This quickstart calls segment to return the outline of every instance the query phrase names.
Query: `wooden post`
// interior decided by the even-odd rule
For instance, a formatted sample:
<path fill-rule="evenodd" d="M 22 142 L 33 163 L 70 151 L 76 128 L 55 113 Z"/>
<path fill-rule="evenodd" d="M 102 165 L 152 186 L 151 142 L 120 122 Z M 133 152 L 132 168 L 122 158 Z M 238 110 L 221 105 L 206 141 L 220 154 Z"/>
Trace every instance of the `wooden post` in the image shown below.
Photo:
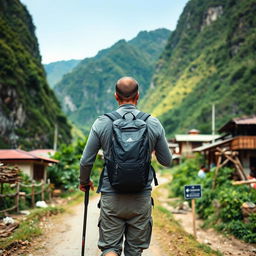
<path fill-rule="evenodd" d="M 35 181 L 34 180 L 32 181 L 31 192 L 32 206 L 34 209 L 35 205 L 35 191 L 34 190 L 35 186 L 34 188 Z"/>
<path fill-rule="evenodd" d="M 256 183 L 256 179 L 252 179 L 250 180 L 246 180 L 238 181 L 234 181 L 233 180 L 232 185 L 236 185 L 251 184 Z"/>
<path fill-rule="evenodd" d="M 3 194 L 4 189 L 3 184 L 2 182 L 1 185 L 1 189 L 0 194 Z M 4 200 L 3 198 L 0 198 L 0 204 L 3 204 Z"/>
<path fill-rule="evenodd" d="M 20 194 L 19 196 L 20 190 L 20 184 L 21 183 L 17 182 L 16 187 L 16 194 L 17 192 L 16 197 L 16 201 L 15 199 L 16 203 L 15 201 L 16 205 L 16 210 L 19 214 L 19 204 Z"/>
<path fill-rule="evenodd" d="M 218 155 L 217 166 L 216 165 L 214 176 L 212 185 L 212 189 L 215 189 L 216 185 L 216 181 L 218 174 L 219 168 L 221 167 L 219 167 L 221 163 L 222 158 L 221 155 Z"/>
<path fill-rule="evenodd" d="M 52 199 L 52 195 L 51 192 L 52 194 L 50 183 L 50 179 L 47 180 L 48 185 L 48 189 L 47 190 L 49 194 L 49 200 L 51 203 Z"/>
<path fill-rule="evenodd" d="M 45 198 L 44 195 L 44 180 L 42 180 L 41 183 L 41 199 L 43 202 Z"/>
<path fill-rule="evenodd" d="M 197 238 L 196 229 L 196 219 L 195 204 L 195 199 L 192 199 L 192 211 L 193 225 L 193 233 L 195 238 Z"/>

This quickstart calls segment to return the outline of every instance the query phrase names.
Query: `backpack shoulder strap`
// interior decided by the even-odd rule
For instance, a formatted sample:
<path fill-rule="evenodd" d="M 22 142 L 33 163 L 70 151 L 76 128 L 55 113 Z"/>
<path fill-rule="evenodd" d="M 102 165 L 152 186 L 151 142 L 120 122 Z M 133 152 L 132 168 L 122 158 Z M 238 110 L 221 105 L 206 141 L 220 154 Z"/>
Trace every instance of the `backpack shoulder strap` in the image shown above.
<path fill-rule="evenodd" d="M 117 120 L 118 119 L 122 118 L 122 117 L 117 111 L 113 111 L 113 112 L 103 114 L 113 121 Z"/>
<path fill-rule="evenodd" d="M 139 112 L 136 117 L 136 119 L 140 119 L 144 121 L 146 121 L 150 116 L 150 114 L 143 112 Z"/>

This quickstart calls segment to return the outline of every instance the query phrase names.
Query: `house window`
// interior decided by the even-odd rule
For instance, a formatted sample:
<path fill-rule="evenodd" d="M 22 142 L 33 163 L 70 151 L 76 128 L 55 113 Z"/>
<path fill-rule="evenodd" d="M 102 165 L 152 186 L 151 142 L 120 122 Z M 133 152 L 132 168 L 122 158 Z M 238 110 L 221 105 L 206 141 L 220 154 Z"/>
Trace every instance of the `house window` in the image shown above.
<path fill-rule="evenodd" d="M 33 179 L 36 180 L 40 180 L 44 179 L 44 172 L 45 168 L 44 165 L 40 164 L 34 164 L 33 175 Z"/>

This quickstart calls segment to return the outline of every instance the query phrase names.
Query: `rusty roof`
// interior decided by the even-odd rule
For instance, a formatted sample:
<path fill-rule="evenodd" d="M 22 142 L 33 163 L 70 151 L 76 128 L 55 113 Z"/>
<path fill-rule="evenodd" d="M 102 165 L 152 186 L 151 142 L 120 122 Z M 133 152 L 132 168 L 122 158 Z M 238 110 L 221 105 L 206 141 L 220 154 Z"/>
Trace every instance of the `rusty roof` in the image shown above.
<path fill-rule="evenodd" d="M 236 126 L 251 125 L 256 125 L 256 115 L 252 115 L 254 116 L 246 116 L 242 117 L 234 118 L 227 122 L 224 126 L 219 129 L 219 132 L 226 132 L 230 130 L 231 129 Z"/>
<path fill-rule="evenodd" d="M 54 159 L 48 158 L 50 157 L 45 157 L 33 154 L 33 153 L 17 149 L 6 149 L 4 150 L 0 150 L 0 161 L 7 160 L 33 160 L 38 161 L 38 160 L 50 163 L 58 163 L 59 161 Z"/>
<path fill-rule="evenodd" d="M 44 157 L 48 157 L 46 158 L 53 156 L 56 152 L 55 150 L 51 149 L 38 149 L 34 150 L 27 152 L 37 156 Z"/>
<path fill-rule="evenodd" d="M 220 140 L 213 143 L 210 143 L 204 144 L 201 146 L 193 149 L 192 151 L 195 152 L 207 151 L 208 150 L 214 148 L 218 146 L 229 142 L 233 140 L 233 138 L 229 138 L 225 140 Z"/>
<path fill-rule="evenodd" d="M 251 124 L 255 124 L 256 126 L 256 115 L 249 117 L 233 118 L 232 121 L 237 124 L 242 124 L 240 125 L 246 124 L 250 125 Z"/>

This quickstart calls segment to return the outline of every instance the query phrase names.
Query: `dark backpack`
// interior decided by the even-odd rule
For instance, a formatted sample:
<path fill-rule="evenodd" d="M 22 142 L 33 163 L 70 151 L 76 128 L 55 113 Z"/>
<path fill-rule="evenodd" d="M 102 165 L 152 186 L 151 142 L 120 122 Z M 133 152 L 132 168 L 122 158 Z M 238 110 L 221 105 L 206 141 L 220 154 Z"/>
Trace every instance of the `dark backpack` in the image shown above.
<path fill-rule="evenodd" d="M 109 159 L 105 159 L 105 165 L 111 186 L 117 191 L 123 193 L 135 193 L 143 190 L 147 184 L 150 170 L 152 168 L 154 175 L 155 183 L 157 186 L 157 182 L 154 169 L 151 166 L 151 158 L 149 150 L 149 144 L 148 131 L 146 121 L 150 115 L 143 112 L 139 112 L 136 117 L 132 112 L 128 112 L 121 116 L 117 111 L 105 114 L 108 117 L 112 120 L 112 135 L 110 155 Z"/>

